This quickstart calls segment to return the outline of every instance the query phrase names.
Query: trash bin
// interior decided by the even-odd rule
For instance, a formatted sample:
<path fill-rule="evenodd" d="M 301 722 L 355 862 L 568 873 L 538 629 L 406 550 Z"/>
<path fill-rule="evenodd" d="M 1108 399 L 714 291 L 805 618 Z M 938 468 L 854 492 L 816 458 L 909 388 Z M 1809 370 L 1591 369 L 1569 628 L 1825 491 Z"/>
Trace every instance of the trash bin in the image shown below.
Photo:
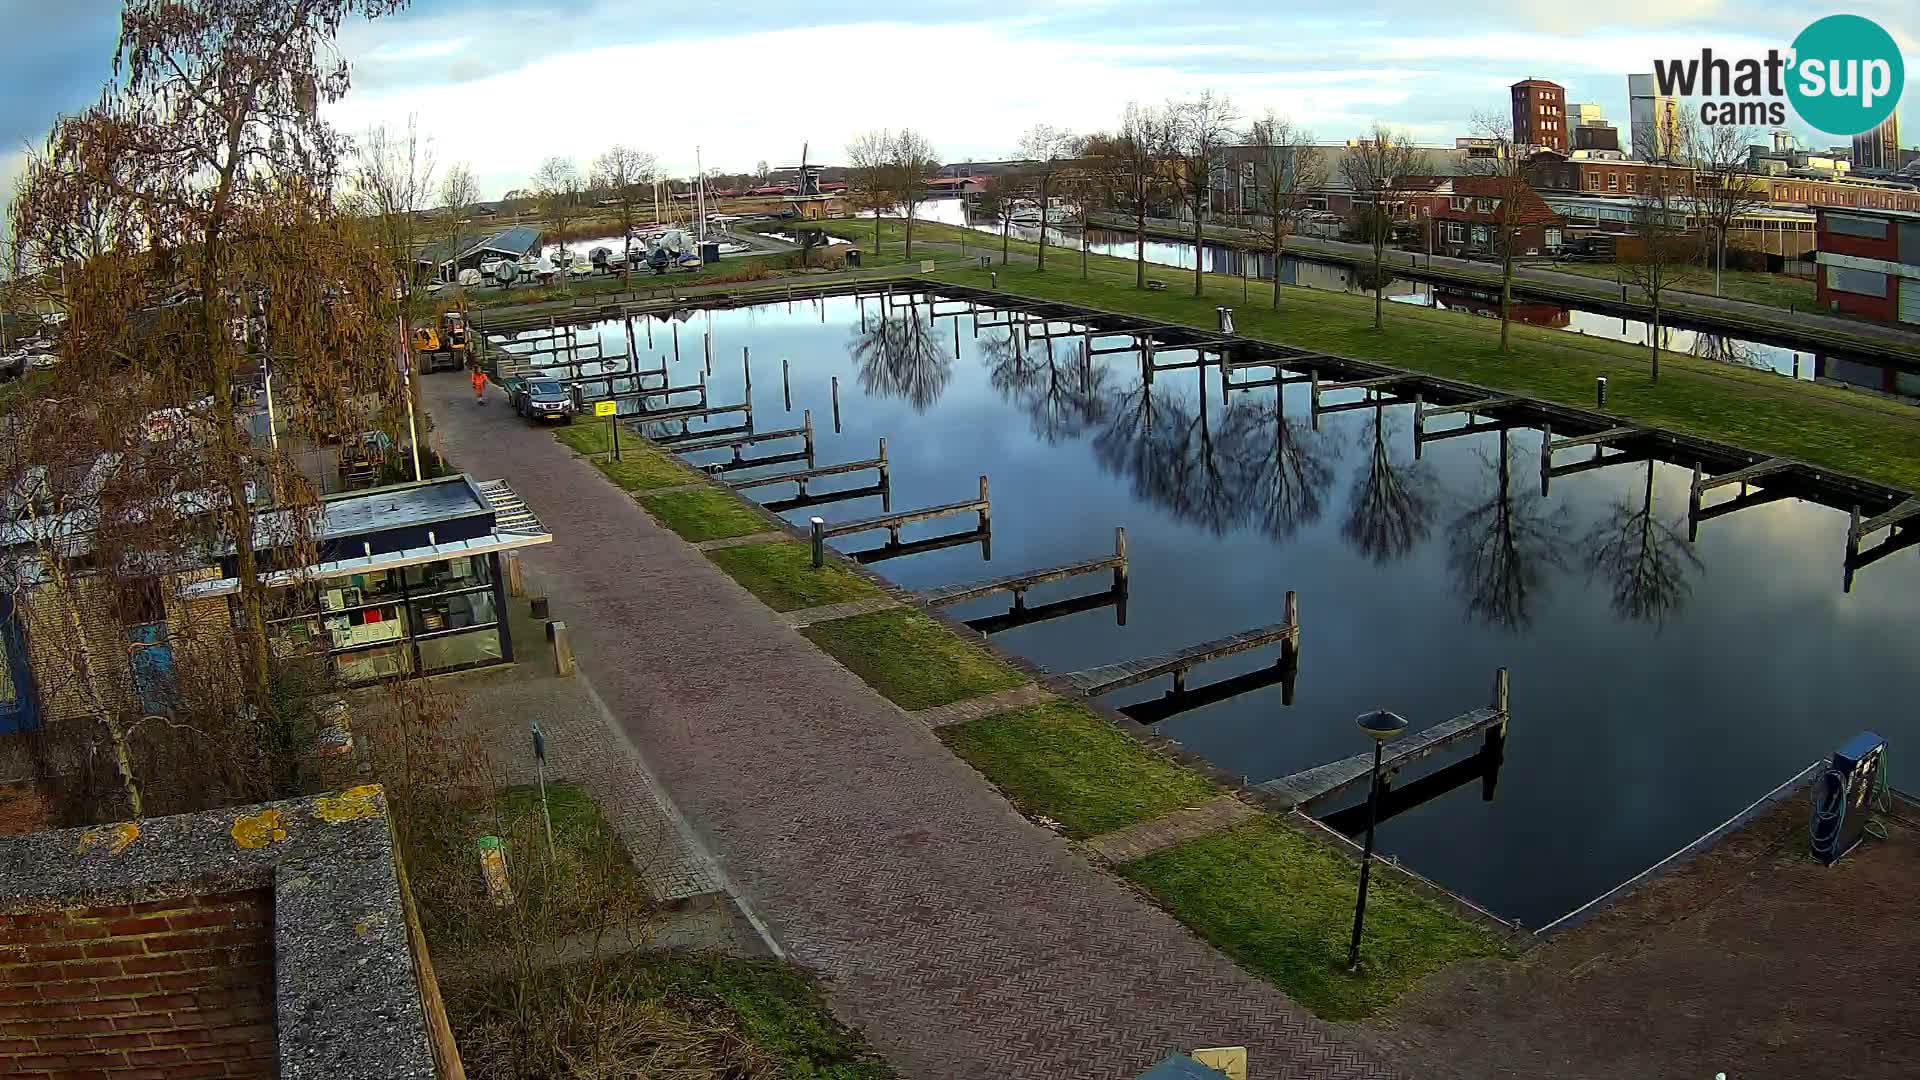
<path fill-rule="evenodd" d="M 714 241 L 708 241 L 701 244 L 701 258 L 703 263 L 714 263 L 720 260 L 719 243 Z"/>
<path fill-rule="evenodd" d="M 857 249 L 851 249 L 846 252 L 845 261 L 848 268 L 857 268 L 861 266 L 861 252 Z"/>

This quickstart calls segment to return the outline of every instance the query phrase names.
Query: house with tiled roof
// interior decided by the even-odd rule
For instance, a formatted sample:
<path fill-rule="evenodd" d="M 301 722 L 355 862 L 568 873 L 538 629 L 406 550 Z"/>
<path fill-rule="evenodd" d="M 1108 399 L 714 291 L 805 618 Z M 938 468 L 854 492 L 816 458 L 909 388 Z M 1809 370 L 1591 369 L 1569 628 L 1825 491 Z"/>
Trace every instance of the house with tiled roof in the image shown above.
<path fill-rule="evenodd" d="M 1410 178 L 1408 186 L 1418 191 L 1408 199 L 1408 216 L 1432 235 L 1432 251 L 1448 255 L 1489 254 L 1497 251 L 1500 226 L 1506 215 L 1502 203 L 1509 198 L 1514 201 L 1515 256 L 1546 255 L 1560 250 L 1567 221 L 1527 182 L 1486 175 L 1457 175 L 1441 177 Z"/>

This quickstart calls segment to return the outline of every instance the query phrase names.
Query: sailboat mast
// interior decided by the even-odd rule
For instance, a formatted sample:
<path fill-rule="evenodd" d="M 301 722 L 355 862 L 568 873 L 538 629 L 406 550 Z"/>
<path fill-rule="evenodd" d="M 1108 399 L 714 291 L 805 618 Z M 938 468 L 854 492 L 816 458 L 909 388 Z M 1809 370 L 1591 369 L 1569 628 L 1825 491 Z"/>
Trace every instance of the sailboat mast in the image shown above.
<path fill-rule="evenodd" d="M 700 149 L 697 145 L 696 150 L 696 207 L 697 211 L 696 234 L 696 239 L 699 244 L 704 244 L 705 209 L 704 198 L 704 172 Z"/>

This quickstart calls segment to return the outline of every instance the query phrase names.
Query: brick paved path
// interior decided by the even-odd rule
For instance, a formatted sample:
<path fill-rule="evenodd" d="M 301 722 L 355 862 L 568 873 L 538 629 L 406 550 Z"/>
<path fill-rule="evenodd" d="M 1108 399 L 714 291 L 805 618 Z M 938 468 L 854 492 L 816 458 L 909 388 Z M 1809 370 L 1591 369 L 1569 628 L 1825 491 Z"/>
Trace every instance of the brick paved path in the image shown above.
<path fill-rule="evenodd" d="M 527 554 L 576 637 L 578 659 L 645 759 L 791 957 L 822 974 L 831 1006 L 910 1077 L 1128 1077 L 1167 1053 L 1197 1046 L 1247 1044 L 1257 1076 L 1329 1079 L 1388 1075 L 1278 991 L 1241 970 L 1048 832 L 1025 821 L 932 734 L 842 669 L 543 431 L 516 420 L 497 395 L 476 408 L 460 377 L 423 380 L 441 447 L 476 478 L 504 477 L 556 534 L 556 542 Z"/>

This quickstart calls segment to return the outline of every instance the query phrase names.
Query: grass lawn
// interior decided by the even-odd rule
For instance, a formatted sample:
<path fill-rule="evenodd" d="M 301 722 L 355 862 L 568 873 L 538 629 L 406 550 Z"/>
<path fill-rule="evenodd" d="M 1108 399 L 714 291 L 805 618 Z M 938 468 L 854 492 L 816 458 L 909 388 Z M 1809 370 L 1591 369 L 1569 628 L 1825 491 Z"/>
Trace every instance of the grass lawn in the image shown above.
<path fill-rule="evenodd" d="M 614 461 L 610 455 L 596 459 L 594 464 L 621 488 L 630 492 L 701 482 L 702 476 L 675 458 L 636 439 L 630 445 L 623 436 L 620 461 Z"/>
<path fill-rule="evenodd" d="M 611 437 L 607 423 L 585 418 L 555 430 L 555 438 L 578 454 L 591 456 L 611 451 Z M 628 441 L 623 436 L 622 442 L 623 452 Z"/>
<path fill-rule="evenodd" d="M 1785 310 L 1807 311 L 1816 308 L 1816 289 L 1813 277 L 1754 271 L 1727 270 L 1722 275 L 1722 296 L 1770 305 Z M 1530 264 L 1542 269 L 1594 278 L 1614 285 L 1618 272 L 1616 265 L 1608 263 L 1577 263 Z M 1671 287 L 1677 291 L 1709 295 L 1713 294 L 1713 273 L 1710 268 L 1684 267 L 1679 270 Z M 1645 297 L 1630 288 L 1629 298 L 1643 301 Z"/>
<path fill-rule="evenodd" d="M 596 275 L 575 279 L 566 286 L 520 286 L 505 288 L 478 288 L 467 294 L 467 305 L 471 311 L 555 301 L 580 300 L 624 293 L 627 285 L 619 274 Z M 751 281 L 773 276 L 776 270 L 787 266 L 787 256 L 781 254 L 758 257 L 736 257 L 722 260 L 711 267 L 692 272 L 679 271 L 657 275 L 650 270 L 636 271 L 631 278 L 632 292 L 643 300 L 656 290 L 721 281 Z"/>
<path fill-rule="evenodd" d="M 757 511 L 730 492 L 711 490 L 641 497 L 641 504 L 655 517 L 685 539 L 694 542 L 748 535 L 768 531 L 773 528 Z"/>
<path fill-rule="evenodd" d="M 917 612 L 903 609 L 823 622 L 803 628 L 802 633 L 878 691 L 908 711 L 926 709 L 1019 686 L 1028 681 L 1024 675 L 981 650 L 966 643 L 943 626 Z"/>
<path fill-rule="evenodd" d="M 1025 814 L 1057 820 L 1067 835 L 1078 840 L 1105 833 L 1203 802 L 1220 792 L 1216 785 L 1162 756 L 1075 703 L 1056 701 L 1015 709 L 940 730 L 940 737 L 957 753 L 994 782 Z"/>
<path fill-rule="evenodd" d="M 1133 289 L 1131 262 L 1096 258 L 1089 280 L 1080 279 L 1077 262 L 1040 274 L 1028 265 L 997 266 L 1001 290 L 1212 328 L 1220 303 L 1236 306 L 1236 330 L 1246 336 L 1371 360 L 1566 404 L 1591 408 L 1596 376 L 1609 376 L 1609 412 L 1639 423 L 1666 427 L 1772 454 L 1794 457 L 1909 489 L 1920 488 L 1920 410 L 1898 402 L 1665 351 L 1658 383 L 1651 381 L 1647 349 L 1515 323 L 1511 353 L 1498 352 L 1498 322 L 1419 307 L 1389 304 L 1382 332 L 1371 330 L 1371 297 L 1285 287 L 1278 312 L 1256 292 L 1251 303 L 1242 302 L 1237 278 L 1208 275 L 1206 297 L 1191 296 L 1192 273 L 1149 266 L 1148 277 L 1170 283 L 1164 292 Z M 952 270 L 932 277 L 981 288 L 990 283 L 983 270 Z"/>
<path fill-rule="evenodd" d="M 818 569 L 812 567 L 810 544 L 792 541 L 779 541 L 712 550 L 707 556 L 755 596 L 779 612 L 859 600 L 881 595 L 880 588 L 830 561 Z"/>
<path fill-rule="evenodd" d="M 1358 867 L 1331 848 L 1276 821 L 1259 819 L 1181 845 L 1118 869 L 1120 873 L 1149 890 L 1174 914 L 1244 966 L 1265 977 L 1323 1019 L 1356 1021 L 1383 1009 L 1418 982 L 1455 959 L 1500 955 L 1501 944 L 1488 932 L 1378 874 L 1370 886 L 1362 951 L 1363 975 L 1349 975 L 1344 967 L 1355 902 Z"/>

